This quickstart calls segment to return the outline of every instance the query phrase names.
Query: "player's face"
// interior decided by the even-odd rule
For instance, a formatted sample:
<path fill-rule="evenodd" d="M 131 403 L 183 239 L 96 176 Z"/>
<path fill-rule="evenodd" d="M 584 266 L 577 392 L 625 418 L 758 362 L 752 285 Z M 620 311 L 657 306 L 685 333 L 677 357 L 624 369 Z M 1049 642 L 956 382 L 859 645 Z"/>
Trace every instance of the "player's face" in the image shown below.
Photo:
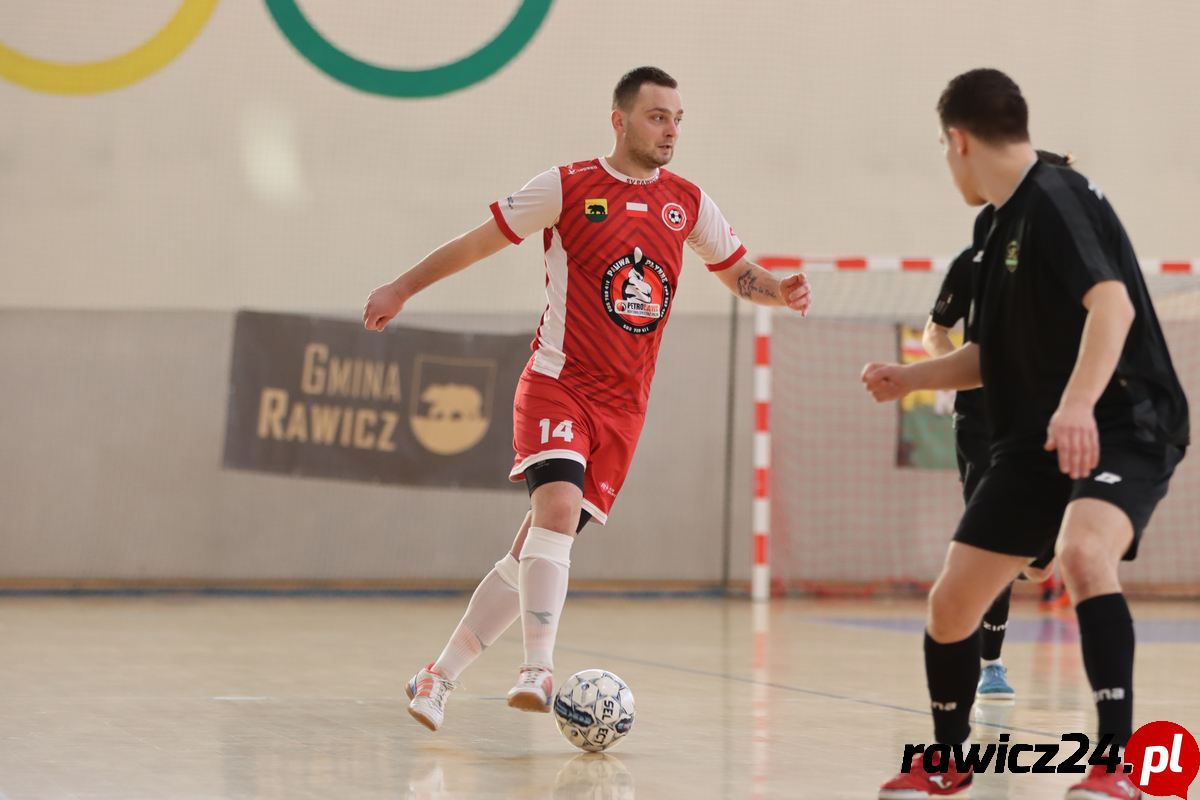
<path fill-rule="evenodd" d="M 967 153 L 970 144 L 963 132 L 955 128 L 940 130 L 940 142 L 954 182 L 967 204 L 971 206 L 980 206 L 987 202 L 975 188 L 972 166 Z"/>
<path fill-rule="evenodd" d="M 680 133 L 683 114 L 679 92 L 675 89 L 647 83 L 640 88 L 639 93 L 630 111 L 623 112 L 624 128 L 624 146 L 629 156 L 644 166 L 650 168 L 664 166 L 670 162 Z"/>

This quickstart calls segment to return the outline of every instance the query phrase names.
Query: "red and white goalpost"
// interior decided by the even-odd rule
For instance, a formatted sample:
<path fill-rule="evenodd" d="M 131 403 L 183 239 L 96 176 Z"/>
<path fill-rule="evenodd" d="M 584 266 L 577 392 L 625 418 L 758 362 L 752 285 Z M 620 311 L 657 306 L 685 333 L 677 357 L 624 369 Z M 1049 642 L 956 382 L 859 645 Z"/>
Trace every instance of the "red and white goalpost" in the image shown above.
<path fill-rule="evenodd" d="M 896 357 L 896 323 L 922 325 L 950 258 L 841 257 L 817 258 L 775 255 L 756 259 L 766 269 L 813 274 L 815 311 L 805 321 L 759 306 L 755 313 L 753 401 L 754 407 L 751 597 L 757 602 L 791 590 L 869 592 L 883 586 L 921 586 L 934 578 L 962 505 L 953 471 L 896 469 L 896 415 L 880 411 L 852 393 L 861 391 L 852 378 L 862 363 L 842 363 L 872 352 L 869 358 L 888 359 Z M 1200 552 L 1186 544 L 1186 532 L 1200 516 L 1200 471 L 1185 461 L 1173 481 L 1172 491 L 1151 524 L 1165 531 L 1129 571 L 1143 586 L 1200 590 Z M 1200 260 L 1152 260 L 1141 261 L 1181 379 L 1191 398 L 1200 398 L 1200 282 Z M 822 299 L 831 287 L 854 300 L 855 307 L 829 310 Z M 895 274 L 912 273 L 917 280 L 907 304 L 896 301 L 897 289 L 911 282 Z"/>

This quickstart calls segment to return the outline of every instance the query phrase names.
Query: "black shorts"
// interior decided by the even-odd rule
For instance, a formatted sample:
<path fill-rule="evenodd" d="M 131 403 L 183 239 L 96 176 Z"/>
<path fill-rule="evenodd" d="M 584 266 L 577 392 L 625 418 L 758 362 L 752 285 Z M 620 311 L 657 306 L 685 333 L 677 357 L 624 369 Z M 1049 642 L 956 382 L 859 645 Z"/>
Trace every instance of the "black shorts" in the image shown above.
<path fill-rule="evenodd" d="M 1088 478 L 1074 481 L 1059 471 L 1056 453 L 1028 453 L 999 455 L 987 471 L 968 503 L 953 540 L 993 552 L 1031 557 L 1039 562 L 1052 552 L 1067 504 L 1077 499 L 1092 498 L 1107 501 L 1125 512 L 1133 525 L 1134 539 L 1124 556 L 1125 561 L 1136 558 L 1141 537 L 1156 506 L 1167 493 L 1169 481 L 1184 452 L 1170 445 L 1157 450 L 1102 443 L 1100 463 Z"/>
<path fill-rule="evenodd" d="M 956 456 L 965 505 L 969 503 L 990 465 L 991 456 L 989 435 L 984 431 L 975 430 L 968 428 L 955 428 Z M 1052 541 L 1041 554 L 1031 562 L 1031 566 L 1041 569 L 1046 568 L 1054 558 L 1054 545 Z"/>
<path fill-rule="evenodd" d="M 969 503 L 990 463 L 990 437 L 986 431 L 974 430 L 968 427 L 955 428 L 956 459 L 965 503 Z"/>

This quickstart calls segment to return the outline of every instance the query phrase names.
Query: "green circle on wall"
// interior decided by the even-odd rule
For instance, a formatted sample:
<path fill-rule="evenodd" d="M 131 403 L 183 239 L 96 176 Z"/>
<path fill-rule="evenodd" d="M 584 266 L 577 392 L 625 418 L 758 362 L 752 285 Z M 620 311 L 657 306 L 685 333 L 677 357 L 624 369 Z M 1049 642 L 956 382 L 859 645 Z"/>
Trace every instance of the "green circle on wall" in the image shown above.
<path fill-rule="evenodd" d="M 553 0 L 524 0 L 511 20 L 496 37 L 476 51 L 456 61 L 431 68 L 411 70 L 383 67 L 363 61 L 339 49 L 316 30 L 298 7 L 297 0 L 266 0 L 266 5 L 280 30 L 302 56 L 333 79 L 364 92 L 391 97 L 416 98 L 443 95 L 468 87 L 496 73 L 517 55 L 535 35 L 548 13 Z"/>

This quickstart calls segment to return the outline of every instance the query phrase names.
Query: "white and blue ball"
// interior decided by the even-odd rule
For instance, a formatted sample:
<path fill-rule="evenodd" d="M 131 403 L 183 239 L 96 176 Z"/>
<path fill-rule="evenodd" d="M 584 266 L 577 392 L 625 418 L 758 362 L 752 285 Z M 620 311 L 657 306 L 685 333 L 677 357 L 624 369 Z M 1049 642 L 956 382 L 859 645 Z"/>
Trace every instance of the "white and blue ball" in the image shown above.
<path fill-rule="evenodd" d="M 575 673 L 560 686 L 553 701 L 553 714 L 560 732 L 572 744 L 585 751 L 598 752 L 609 749 L 629 733 L 635 717 L 634 695 L 621 678 L 605 670 L 589 669 Z"/>

